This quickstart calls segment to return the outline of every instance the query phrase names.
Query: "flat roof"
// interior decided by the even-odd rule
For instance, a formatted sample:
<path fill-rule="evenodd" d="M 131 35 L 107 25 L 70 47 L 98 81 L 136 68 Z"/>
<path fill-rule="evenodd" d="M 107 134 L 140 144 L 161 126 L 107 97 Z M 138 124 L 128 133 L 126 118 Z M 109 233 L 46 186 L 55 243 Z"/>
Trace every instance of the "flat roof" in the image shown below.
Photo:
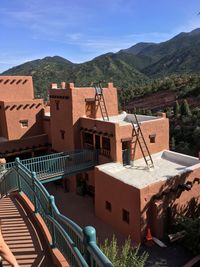
<path fill-rule="evenodd" d="M 124 183 L 140 189 L 144 188 L 152 184 L 160 181 L 164 181 L 170 178 L 183 173 L 192 171 L 195 168 L 200 168 L 200 160 L 197 158 L 182 154 L 166 150 L 159 153 L 153 154 L 152 157 L 154 164 L 154 168 L 148 169 L 143 158 L 135 161 L 133 166 L 128 165 L 124 166 L 120 163 L 109 163 L 97 166 L 98 169 L 103 172 Z"/>
<path fill-rule="evenodd" d="M 121 114 L 114 116 L 109 116 L 109 122 L 121 124 L 119 125 L 125 125 L 133 122 L 135 125 L 136 123 L 134 114 L 127 114 L 126 112 L 122 112 Z M 145 122 L 146 121 L 150 121 L 158 119 L 161 119 L 161 117 L 154 116 L 138 115 L 138 114 L 136 115 L 139 123 Z M 99 120 L 103 121 L 103 118 L 98 118 L 95 120 Z"/>

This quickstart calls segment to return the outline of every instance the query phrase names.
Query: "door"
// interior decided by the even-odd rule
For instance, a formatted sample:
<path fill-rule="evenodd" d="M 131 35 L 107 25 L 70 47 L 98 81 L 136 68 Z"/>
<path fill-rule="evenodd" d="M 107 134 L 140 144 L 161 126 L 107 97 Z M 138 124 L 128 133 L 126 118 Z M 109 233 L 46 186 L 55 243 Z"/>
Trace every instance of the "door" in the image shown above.
<path fill-rule="evenodd" d="M 99 135 L 95 135 L 95 147 L 96 149 L 100 149 L 100 136 Z"/>
<path fill-rule="evenodd" d="M 130 165 L 130 141 L 126 141 L 122 142 L 122 155 L 123 163 L 124 167 L 126 165 Z"/>

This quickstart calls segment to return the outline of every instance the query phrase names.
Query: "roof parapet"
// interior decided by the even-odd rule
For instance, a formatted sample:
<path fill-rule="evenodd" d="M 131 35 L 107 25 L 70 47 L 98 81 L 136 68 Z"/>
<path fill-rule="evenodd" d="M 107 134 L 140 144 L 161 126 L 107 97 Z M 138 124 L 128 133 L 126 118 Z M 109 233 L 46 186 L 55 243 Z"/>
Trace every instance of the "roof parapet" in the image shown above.
<path fill-rule="evenodd" d="M 57 84 L 58 83 L 52 83 L 51 85 L 51 89 L 58 89 Z"/>

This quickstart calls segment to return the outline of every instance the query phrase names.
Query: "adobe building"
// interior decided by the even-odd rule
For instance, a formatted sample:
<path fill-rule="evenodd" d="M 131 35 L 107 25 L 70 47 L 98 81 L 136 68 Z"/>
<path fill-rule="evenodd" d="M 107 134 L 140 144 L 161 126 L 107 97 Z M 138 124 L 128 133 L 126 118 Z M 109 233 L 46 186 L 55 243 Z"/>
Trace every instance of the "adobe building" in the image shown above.
<path fill-rule="evenodd" d="M 92 170 L 69 177 L 64 178 L 63 182 L 66 191 L 76 192 L 80 190 L 80 186 L 84 184 L 85 191 L 94 197 L 95 214 L 114 228 L 138 242 L 142 242 L 146 236 L 147 228 L 150 228 L 153 235 L 160 238 L 165 234 L 171 221 L 180 214 L 184 215 L 188 212 L 189 206 L 195 210 L 195 204 L 200 203 L 200 160 L 197 158 L 169 151 L 169 122 L 164 113 L 158 114 L 158 116 L 149 116 L 129 114 L 125 112 L 119 113 L 117 95 L 117 90 L 111 83 L 99 93 L 99 87 L 89 87 L 85 88 L 75 87 L 74 83 L 67 84 L 63 81 L 59 87 L 55 82 L 49 91 L 50 111 L 46 112 L 41 100 L 33 100 L 32 82 L 31 77 L 11 77 L 3 79 L 3 88 L 8 83 L 13 90 L 24 91 L 23 86 L 17 89 L 11 86 L 11 81 L 19 79 L 23 81 L 28 80 L 25 84 L 29 85 L 29 95 L 19 94 L 19 99 L 11 100 L 8 96 L 1 102 L 4 107 L 0 110 L 2 118 L 4 113 L 4 123 L 1 123 L 1 136 L 11 141 L 12 136 L 17 144 L 17 137 L 20 142 L 24 139 L 34 140 L 39 134 L 46 135 L 46 142 L 50 143 L 52 152 L 72 151 L 80 149 L 97 149 L 99 153 L 99 165 Z M 36 125 L 25 130 L 20 123 L 24 120 L 30 120 L 31 125 Z M 8 127 L 9 117 L 15 123 L 18 130 Z M 24 111 L 27 104 L 30 117 Z M 42 104 L 37 109 L 35 103 Z M 12 110 L 19 112 L 17 117 Z M 13 107 L 9 114 L 5 112 Z M 17 109 L 21 104 L 24 108 Z M 10 81 L 5 83 L 6 79 Z M 6 128 L 7 132 L 2 130 Z M 29 108 L 34 104 L 33 108 Z"/>
<path fill-rule="evenodd" d="M 0 150 L 1 156 L 12 159 L 19 155 L 22 157 L 29 157 L 47 150 L 49 142 L 45 127 L 44 104 L 42 99 L 34 99 L 34 95 L 32 77 L 28 76 L 0 76 Z"/>
<path fill-rule="evenodd" d="M 50 94 L 52 146 L 55 151 L 72 150 L 79 148 L 99 149 L 99 165 L 92 171 L 67 179 L 70 192 L 74 191 L 80 179 L 85 181 L 88 191 L 94 195 L 95 209 L 96 216 L 108 223 L 118 230 L 126 235 L 130 235 L 132 239 L 138 242 L 143 242 L 149 226 L 153 235 L 159 238 L 163 236 L 171 220 L 180 214 L 186 214 L 193 201 L 200 202 L 200 160 L 197 158 L 169 151 L 169 122 L 164 113 L 158 114 L 158 117 L 137 115 L 137 123 L 134 114 L 118 113 L 117 91 L 110 82 L 107 88 L 103 88 L 103 94 L 108 117 L 102 118 L 100 103 L 96 97 L 96 92 L 94 88 L 83 88 L 75 87 L 72 83 L 66 86 L 64 82 L 60 88 L 53 84 Z M 150 168 L 146 165 L 139 142 L 135 148 L 134 162 L 130 161 L 134 147 L 133 136 L 133 124 L 137 129 L 138 123 L 153 162 L 153 167 Z"/>

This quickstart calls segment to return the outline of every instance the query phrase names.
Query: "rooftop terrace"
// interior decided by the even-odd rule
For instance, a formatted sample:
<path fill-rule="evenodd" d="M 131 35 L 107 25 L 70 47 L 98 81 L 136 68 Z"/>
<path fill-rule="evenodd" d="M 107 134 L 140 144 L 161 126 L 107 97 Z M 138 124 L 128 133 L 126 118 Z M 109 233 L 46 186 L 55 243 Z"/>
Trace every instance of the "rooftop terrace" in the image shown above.
<path fill-rule="evenodd" d="M 152 156 L 155 168 L 148 169 L 145 163 L 143 158 L 135 161 L 133 166 L 124 166 L 120 163 L 109 163 L 98 166 L 97 168 L 101 171 L 121 181 L 126 184 L 128 184 L 139 189 L 141 189 L 149 185 L 160 181 L 164 181 L 170 178 L 183 173 L 188 172 L 195 168 L 200 167 L 200 160 L 197 158 L 166 150 L 159 153 L 153 154 Z"/>
<path fill-rule="evenodd" d="M 109 122 L 115 123 L 119 123 L 120 125 L 124 125 L 128 124 L 132 122 L 135 124 L 137 124 L 136 123 L 135 119 L 134 114 L 127 114 L 126 112 L 122 112 L 121 114 L 114 116 L 109 116 Z M 137 116 L 138 122 L 140 123 L 144 122 L 149 121 L 160 119 L 162 118 L 160 117 L 154 116 L 138 115 Z M 96 120 L 100 120 L 103 121 L 103 118 L 99 118 Z"/>

